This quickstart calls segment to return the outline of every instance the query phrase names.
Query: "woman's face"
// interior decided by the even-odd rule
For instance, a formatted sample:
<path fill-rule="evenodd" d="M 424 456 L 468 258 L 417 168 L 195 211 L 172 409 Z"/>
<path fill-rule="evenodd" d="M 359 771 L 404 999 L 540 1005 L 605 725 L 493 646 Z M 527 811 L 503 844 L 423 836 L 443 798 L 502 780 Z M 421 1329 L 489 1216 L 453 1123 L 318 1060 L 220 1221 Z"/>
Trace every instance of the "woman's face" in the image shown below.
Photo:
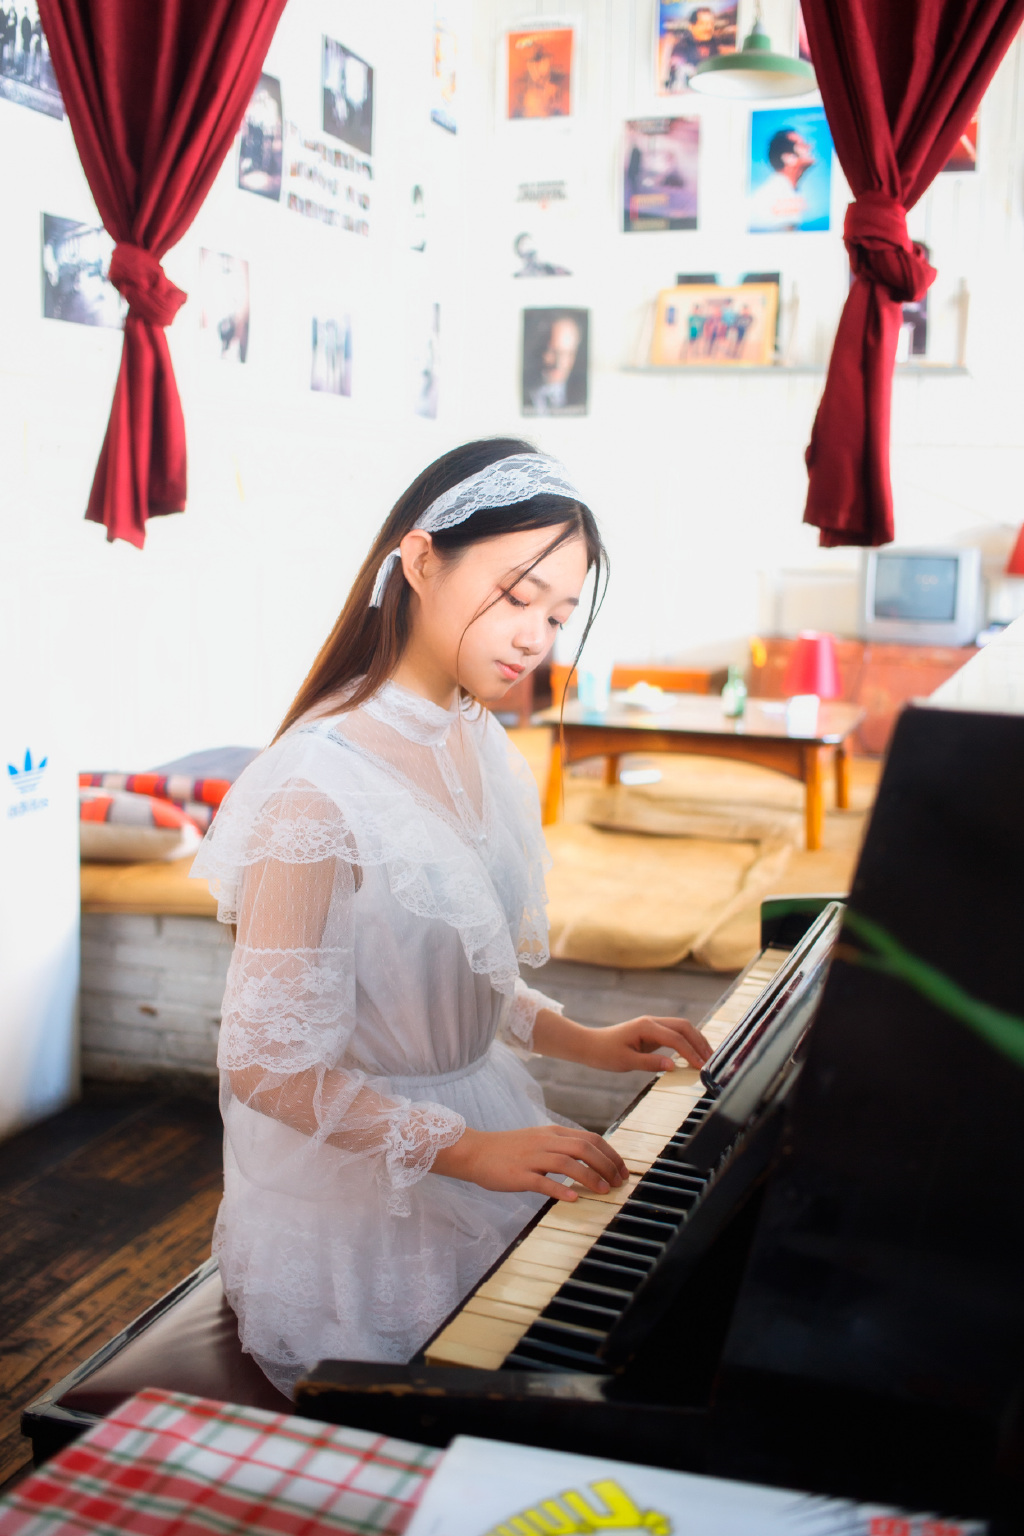
<path fill-rule="evenodd" d="M 412 632 L 404 659 L 418 668 L 427 668 L 440 687 L 460 685 L 487 705 L 497 703 L 518 680 L 536 668 L 547 654 L 560 627 L 576 608 L 587 573 L 587 556 L 582 537 L 574 536 L 547 555 L 542 555 L 561 530 L 551 527 L 510 533 L 471 545 L 452 561 L 444 563 L 433 550 L 430 536 L 415 531 L 405 536 L 401 546 L 404 571 L 413 589 Z"/>

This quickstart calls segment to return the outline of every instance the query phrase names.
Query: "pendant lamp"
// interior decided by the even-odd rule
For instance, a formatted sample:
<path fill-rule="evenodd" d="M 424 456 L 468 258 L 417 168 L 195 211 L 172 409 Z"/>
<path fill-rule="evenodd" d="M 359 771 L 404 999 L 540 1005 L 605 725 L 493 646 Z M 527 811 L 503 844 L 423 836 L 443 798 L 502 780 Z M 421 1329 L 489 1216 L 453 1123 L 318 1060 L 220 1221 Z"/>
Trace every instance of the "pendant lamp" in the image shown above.
<path fill-rule="evenodd" d="M 815 90 L 818 84 L 811 64 L 799 58 L 772 51 L 771 42 L 762 24 L 760 3 L 756 8 L 754 24 L 740 51 L 714 56 L 697 66 L 689 81 L 690 90 L 724 98 L 750 100 L 797 96 Z"/>

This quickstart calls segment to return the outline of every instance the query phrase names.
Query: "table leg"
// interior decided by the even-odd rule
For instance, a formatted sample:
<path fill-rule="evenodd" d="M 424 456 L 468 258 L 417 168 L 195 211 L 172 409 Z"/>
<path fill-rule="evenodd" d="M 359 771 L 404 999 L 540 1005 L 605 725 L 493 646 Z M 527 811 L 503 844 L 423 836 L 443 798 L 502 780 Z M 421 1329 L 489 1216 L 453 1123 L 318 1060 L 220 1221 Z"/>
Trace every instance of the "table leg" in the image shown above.
<path fill-rule="evenodd" d="M 611 754 L 605 760 L 604 786 L 613 787 L 618 783 L 621 758 L 619 754 Z"/>
<path fill-rule="evenodd" d="M 542 822 L 544 826 L 554 824 L 559 820 L 562 802 L 563 776 L 562 753 L 557 732 L 552 740 Z"/>
<path fill-rule="evenodd" d="M 808 746 L 804 750 L 805 815 L 806 837 L 806 848 L 810 851 L 820 850 L 823 843 L 824 809 L 824 793 L 821 748 Z"/>
<path fill-rule="evenodd" d="M 835 749 L 835 758 L 834 763 L 835 775 L 836 807 L 844 810 L 849 808 L 849 792 L 850 788 L 849 755 L 846 743 L 842 742 Z"/>

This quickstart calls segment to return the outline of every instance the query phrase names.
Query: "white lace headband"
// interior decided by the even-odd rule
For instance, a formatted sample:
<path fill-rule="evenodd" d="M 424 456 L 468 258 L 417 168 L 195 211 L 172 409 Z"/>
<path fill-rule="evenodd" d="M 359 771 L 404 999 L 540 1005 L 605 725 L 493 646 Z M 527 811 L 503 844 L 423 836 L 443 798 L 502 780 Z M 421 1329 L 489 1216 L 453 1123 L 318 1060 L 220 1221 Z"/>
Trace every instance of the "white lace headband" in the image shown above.
<path fill-rule="evenodd" d="M 522 453 L 499 460 L 459 483 L 433 501 L 413 526 L 417 529 L 432 533 L 448 529 L 466 520 L 478 510 L 514 505 L 540 494 L 558 495 L 578 502 L 582 499 L 559 462 L 538 453 Z M 389 577 L 401 551 L 396 547 L 385 556 L 377 571 L 369 607 L 379 607 Z"/>

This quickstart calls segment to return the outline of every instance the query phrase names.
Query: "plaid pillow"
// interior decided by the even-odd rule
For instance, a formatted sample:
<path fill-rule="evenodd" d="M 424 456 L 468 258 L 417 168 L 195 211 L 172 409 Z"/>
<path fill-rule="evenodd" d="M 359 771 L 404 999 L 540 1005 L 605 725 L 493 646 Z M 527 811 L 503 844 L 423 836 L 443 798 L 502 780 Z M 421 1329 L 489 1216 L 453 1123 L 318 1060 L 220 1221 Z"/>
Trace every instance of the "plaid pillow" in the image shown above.
<path fill-rule="evenodd" d="M 83 861 L 130 862 L 168 861 L 185 857 L 195 852 L 201 840 L 202 830 L 182 808 L 167 800 L 133 792 L 115 791 L 79 786 L 81 856 Z"/>

